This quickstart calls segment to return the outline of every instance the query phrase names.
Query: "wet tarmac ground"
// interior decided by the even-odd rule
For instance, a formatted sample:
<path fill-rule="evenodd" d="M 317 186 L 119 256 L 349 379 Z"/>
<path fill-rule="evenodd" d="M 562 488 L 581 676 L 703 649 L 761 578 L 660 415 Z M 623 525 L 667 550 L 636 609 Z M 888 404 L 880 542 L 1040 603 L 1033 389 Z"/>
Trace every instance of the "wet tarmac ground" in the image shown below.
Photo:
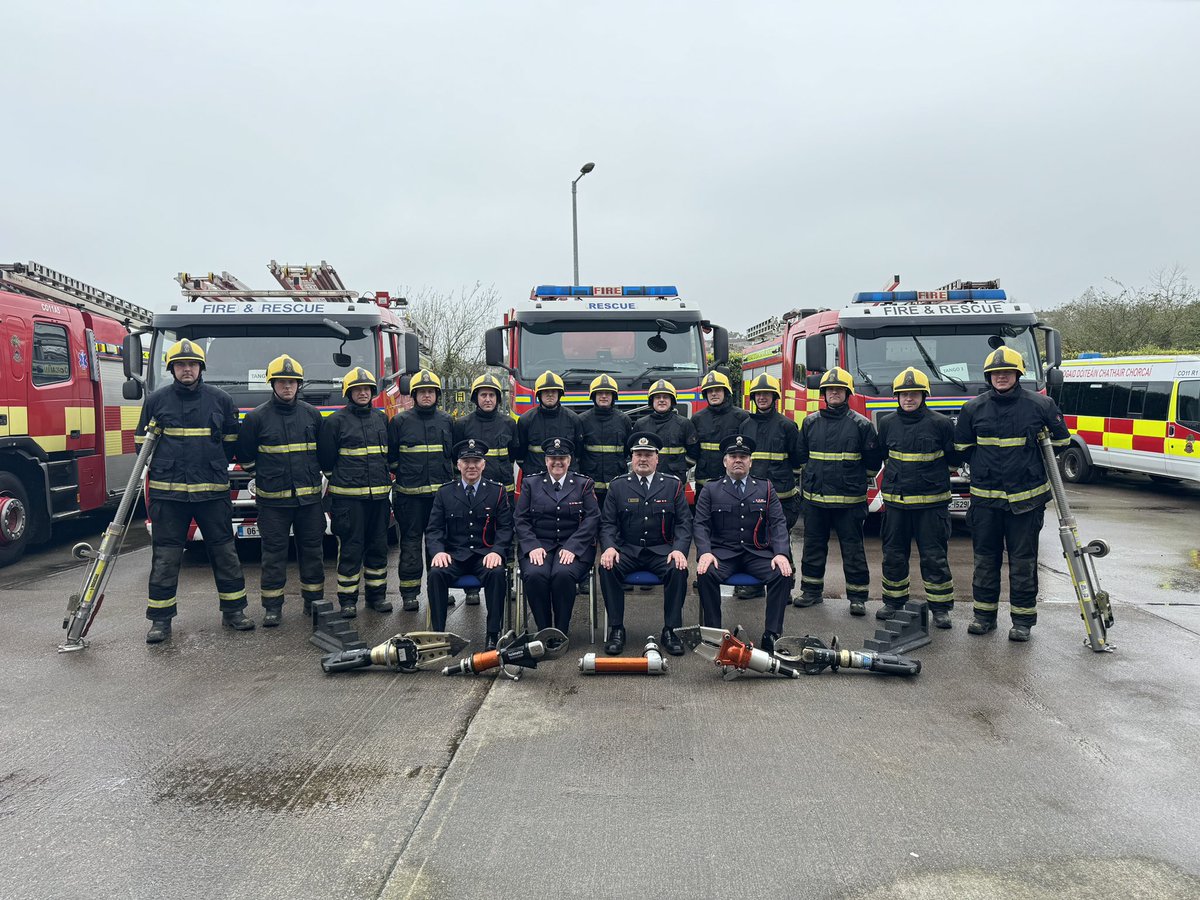
<path fill-rule="evenodd" d="M 954 628 L 915 653 L 925 669 L 910 681 L 846 671 L 787 681 L 745 677 L 726 683 L 700 656 L 671 657 L 667 676 L 583 677 L 575 663 L 588 647 L 585 600 L 577 605 L 571 652 L 514 683 L 503 679 L 369 671 L 325 676 L 295 597 L 289 597 L 283 628 L 240 634 L 222 628 L 204 553 L 187 554 L 175 637 L 168 646 L 145 646 L 144 599 L 149 552 L 138 528 L 115 572 L 86 652 L 57 654 L 63 607 L 82 574 L 68 555 L 76 533 L 0 572 L 5 680 L 0 689 L 0 897 L 198 897 L 757 896 L 808 898 L 1200 897 L 1200 487 L 1157 486 L 1132 478 L 1070 488 L 1083 539 L 1104 538 L 1113 548 L 1098 569 L 1115 602 L 1114 654 L 1087 651 L 1051 514 L 1042 537 L 1040 620 L 1029 645 L 966 634 L 970 603 L 958 604 Z M 836 546 L 831 553 L 825 605 L 788 612 L 786 631 L 859 646 L 876 622 L 848 617 Z M 660 593 L 629 594 L 629 642 L 661 628 Z M 424 627 L 424 614 L 400 613 L 358 619 L 368 641 Z M 761 632 L 762 601 L 727 599 L 725 621 Z M 970 593 L 970 539 L 956 530 L 951 559 L 961 599 Z M 458 603 L 449 627 L 480 645 L 484 609 Z M 874 598 L 879 592 L 878 537 L 868 539 Z M 256 553 L 243 553 L 252 597 L 257 583 Z M 697 617 L 693 594 L 684 620 Z"/>

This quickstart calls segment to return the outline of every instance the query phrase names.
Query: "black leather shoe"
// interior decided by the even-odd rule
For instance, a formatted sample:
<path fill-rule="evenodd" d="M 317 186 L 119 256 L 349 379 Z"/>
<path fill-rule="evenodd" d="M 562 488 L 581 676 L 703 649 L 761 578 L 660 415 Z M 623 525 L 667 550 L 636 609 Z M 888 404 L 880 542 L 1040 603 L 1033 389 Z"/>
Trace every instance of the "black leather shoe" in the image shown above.
<path fill-rule="evenodd" d="M 967 627 L 968 633 L 975 635 L 981 635 L 989 633 L 995 630 L 997 626 L 995 620 L 982 618 L 977 615 Z"/>
<path fill-rule="evenodd" d="M 939 610 L 932 613 L 933 624 L 940 629 L 950 629 L 952 624 L 949 612 Z"/>
<path fill-rule="evenodd" d="M 498 634 L 494 633 L 486 633 L 485 650 L 487 651 L 496 650 L 498 643 Z"/>
<path fill-rule="evenodd" d="M 1012 626 L 1009 632 L 1008 637 L 1010 641 L 1019 642 L 1026 642 L 1030 640 L 1031 635 L 1030 626 L 1017 624 Z"/>
<path fill-rule="evenodd" d="M 849 607 L 850 614 L 857 617 L 866 616 L 866 611 L 865 602 L 860 600 L 851 600 Z"/>
<path fill-rule="evenodd" d="M 763 633 L 759 646 L 759 649 L 769 653 L 773 653 L 776 639 L 780 636 L 776 633 L 767 631 Z"/>
<path fill-rule="evenodd" d="M 614 627 L 609 629 L 608 640 L 605 645 L 605 653 L 612 656 L 620 655 L 623 651 L 625 644 L 625 629 L 620 627 Z"/>
<path fill-rule="evenodd" d="M 393 610 L 393 604 L 387 598 L 372 602 L 368 601 L 366 605 L 371 609 L 380 613 L 391 613 Z"/>
<path fill-rule="evenodd" d="M 823 603 L 823 596 L 802 595 L 793 599 L 793 605 L 799 608 L 806 608 Z"/>
<path fill-rule="evenodd" d="M 345 619 L 353 619 L 357 617 L 357 605 L 354 603 L 342 603 L 340 605 L 341 617 Z"/>
<path fill-rule="evenodd" d="M 419 602 L 416 595 L 406 596 L 402 595 L 402 610 L 409 612 L 417 611 L 419 608 Z"/>
<path fill-rule="evenodd" d="M 146 637 L 146 643 L 150 644 L 154 644 L 162 642 L 170 638 L 172 624 L 170 619 L 153 620 Z"/>
<path fill-rule="evenodd" d="M 469 606 L 476 606 L 480 604 L 480 590 L 469 590 L 465 592 L 465 603 Z"/>
<path fill-rule="evenodd" d="M 265 608 L 263 620 L 263 627 L 276 627 L 281 624 L 282 616 L 282 606 L 272 606 Z"/>
<path fill-rule="evenodd" d="M 239 631 L 246 631 L 255 629 L 255 623 L 245 615 L 244 611 L 239 610 L 222 614 L 222 623 L 226 626 Z"/>
<path fill-rule="evenodd" d="M 672 629 L 668 628 L 664 628 L 661 633 L 661 646 L 665 648 L 669 654 L 676 656 L 682 656 L 684 653 L 684 647 L 681 640 L 677 637 Z"/>

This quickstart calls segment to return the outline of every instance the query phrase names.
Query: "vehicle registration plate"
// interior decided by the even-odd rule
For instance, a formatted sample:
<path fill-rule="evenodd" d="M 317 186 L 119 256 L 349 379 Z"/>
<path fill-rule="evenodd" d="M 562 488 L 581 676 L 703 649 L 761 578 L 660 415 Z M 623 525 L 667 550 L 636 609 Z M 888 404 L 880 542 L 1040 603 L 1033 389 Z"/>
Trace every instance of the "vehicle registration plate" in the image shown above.
<path fill-rule="evenodd" d="M 966 497 L 953 497 L 950 501 L 949 510 L 953 512 L 964 511 L 968 509 L 970 505 L 970 498 Z"/>
<path fill-rule="evenodd" d="M 253 524 L 249 525 L 241 525 L 237 526 L 237 536 L 240 538 L 260 538 L 260 533 L 257 524 Z"/>

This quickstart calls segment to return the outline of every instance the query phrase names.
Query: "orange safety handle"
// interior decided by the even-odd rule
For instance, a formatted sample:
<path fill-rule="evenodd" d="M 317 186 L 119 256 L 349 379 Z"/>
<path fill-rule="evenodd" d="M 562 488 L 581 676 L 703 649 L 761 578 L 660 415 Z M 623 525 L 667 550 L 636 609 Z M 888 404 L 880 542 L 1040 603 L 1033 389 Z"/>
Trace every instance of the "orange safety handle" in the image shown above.
<path fill-rule="evenodd" d="M 647 657 L 624 658 L 620 657 L 596 657 L 594 661 L 595 673 L 645 673 L 649 671 Z"/>
<path fill-rule="evenodd" d="M 498 667 L 501 663 L 499 650 L 492 650 L 479 653 L 473 654 L 471 658 L 471 671 L 477 673 Z"/>

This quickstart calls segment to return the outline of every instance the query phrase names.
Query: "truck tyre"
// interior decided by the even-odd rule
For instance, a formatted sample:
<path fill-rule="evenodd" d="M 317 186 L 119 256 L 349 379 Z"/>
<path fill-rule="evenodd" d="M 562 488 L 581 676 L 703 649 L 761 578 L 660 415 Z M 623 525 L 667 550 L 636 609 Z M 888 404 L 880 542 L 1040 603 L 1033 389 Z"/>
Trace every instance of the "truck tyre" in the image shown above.
<path fill-rule="evenodd" d="M 1084 453 L 1078 446 L 1070 446 L 1059 455 L 1058 461 L 1064 480 L 1073 483 L 1089 483 L 1093 477 L 1093 465 L 1089 462 Z"/>
<path fill-rule="evenodd" d="M 31 509 L 28 491 L 22 481 L 15 475 L 9 472 L 0 472 L 0 567 L 16 562 L 23 556 L 35 529 L 34 517 L 36 513 Z"/>

